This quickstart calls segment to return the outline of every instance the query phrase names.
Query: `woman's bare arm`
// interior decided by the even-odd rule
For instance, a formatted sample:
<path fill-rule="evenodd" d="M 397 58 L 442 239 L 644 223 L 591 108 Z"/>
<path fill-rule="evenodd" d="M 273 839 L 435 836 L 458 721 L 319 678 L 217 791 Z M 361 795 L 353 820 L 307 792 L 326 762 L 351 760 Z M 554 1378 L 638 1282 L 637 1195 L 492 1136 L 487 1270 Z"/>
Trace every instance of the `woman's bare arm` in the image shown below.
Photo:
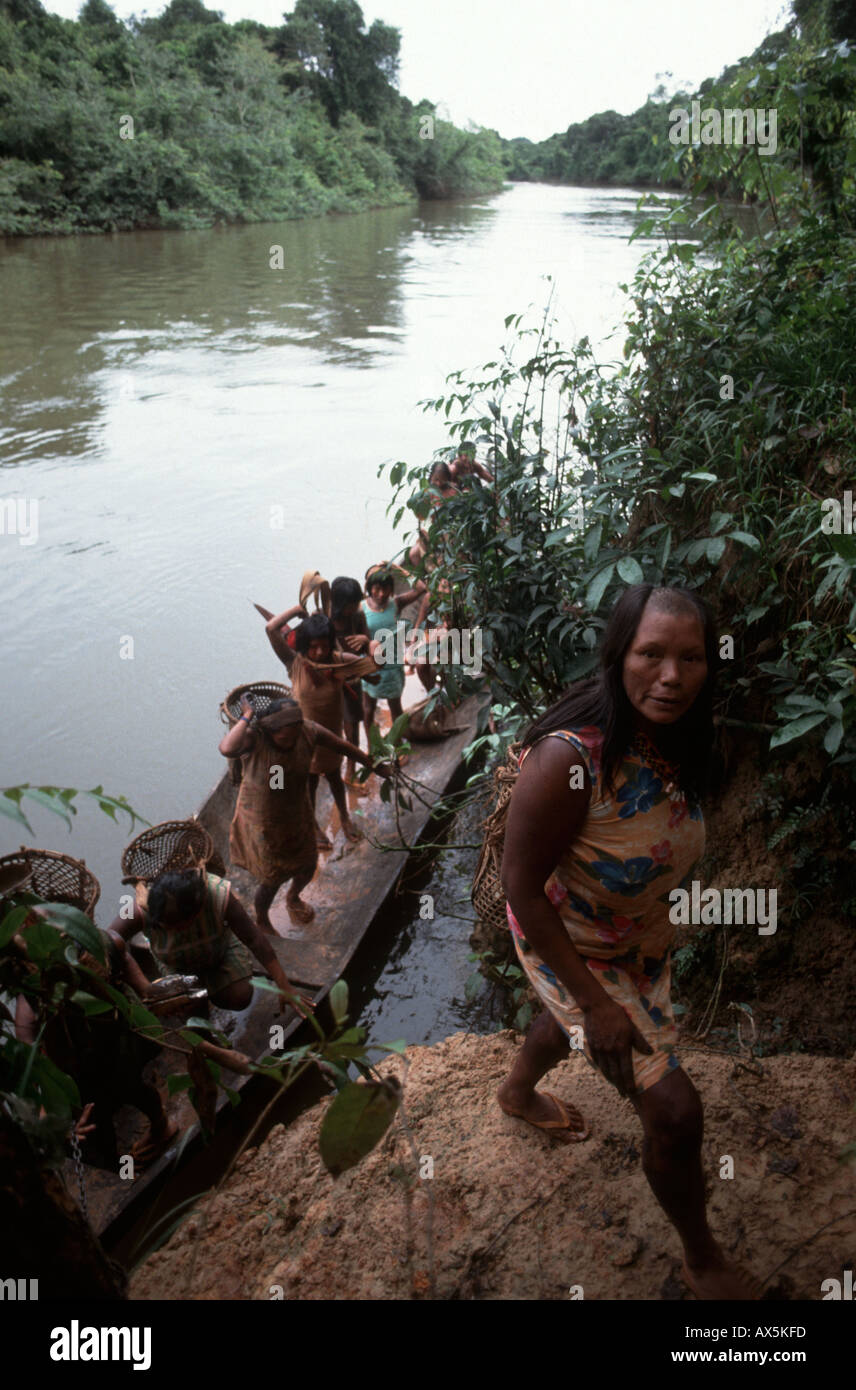
<path fill-rule="evenodd" d="M 125 944 L 137 932 L 145 930 L 146 922 L 146 917 L 139 905 L 135 900 L 131 919 L 119 916 L 115 917 L 106 930 L 111 937 Z"/>
<path fill-rule="evenodd" d="M 350 742 L 333 734 L 322 726 L 305 721 L 307 729 L 314 729 L 317 743 L 340 752 L 343 756 L 369 767 L 380 776 L 389 776 L 391 770 L 388 764 L 382 763 L 374 763 L 371 757 Z"/>
<path fill-rule="evenodd" d="M 631 1048 L 650 1053 L 651 1049 L 622 1008 L 614 1002 L 582 960 L 571 941 L 561 918 L 547 897 L 543 887 L 584 823 L 592 791 L 580 752 L 565 740 L 549 737 L 533 748 L 522 767 L 510 804 L 503 858 L 502 879 L 508 900 L 526 939 L 569 991 L 585 1016 L 586 1036 L 596 1065 L 624 1096 L 635 1090 Z M 583 769 L 584 788 L 571 787 L 571 768 Z"/>
<path fill-rule="evenodd" d="M 271 647 L 290 673 L 296 653 L 289 645 L 282 631 L 283 627 L 287 627 L 293 618 L 298 617 L 305 620 L 308 616 L 306 609 L 298 604 L 271 618 L 266 624 L 266 631 Z"/>
<path fill-rule="evenodd" d="M 225 734 L 218 747 L 218 751 L 224 756 L 230 758 L 235 758 L 240 756 L 251 749 L 255 740 L 255 733 L 250 727 L 250 720 L 253 715 L 253 709 L 245 695 L 241 700 L 242 714 L 233 727 Z"/>
<path fill-rule="evenodd" d="M 393 596 L 398 611 L 400 612 L 403 607 L 419 598 L 425 593 L 427 586 L 421 579 L 413 588 Z"/>
<path fill-rule="evenodd" d="M 233 892 L 229 897 L 224 918 L 226 924 L 236 937 L 244 943 L 263 967 L 270 975 L 283 994 L 293 996 L 299 1005 L 298 1011 L 304 1014 L 313 1008 L 312 1001 L 296 989 L 287 978 L 268 938 L 259 930 Z"/>

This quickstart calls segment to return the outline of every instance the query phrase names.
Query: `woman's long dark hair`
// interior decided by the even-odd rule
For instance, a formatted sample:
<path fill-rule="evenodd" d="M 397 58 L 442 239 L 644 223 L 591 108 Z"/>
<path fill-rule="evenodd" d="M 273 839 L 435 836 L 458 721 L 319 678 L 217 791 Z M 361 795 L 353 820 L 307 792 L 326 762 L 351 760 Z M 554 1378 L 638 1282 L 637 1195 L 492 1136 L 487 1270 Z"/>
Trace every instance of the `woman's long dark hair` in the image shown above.
<path fill-rule="evenodd" d="M 657 743 L 664 757 L 678 766 L 680 787 L 690 799 L 697 799 L 706 791 L 714 732 L 713 719 L 713 690 L 720 659 L 717 631 L 710 610 L 694 592 L 678 587 L 657 588 L 651 584 L 637 584 L 624 591 L 611 613 L 599 650 L 599 671 L 595 676 L 574 683 L 525 733 L 523 747 L 529 746 L 544 735 L 559 730 L 596 726 L 603 735 L 601 766 L 606 787 L 612 789 L 615 773 L 633 741 L 635 730 L 633 710 L 623 685 L 623 665 L 649 599 L 654 596 L 656 608 L 676 613 L 695 611 L 702 627 L 708 671 L 706 681 L 689 710 L 677 721 L 658 732 Z"/>
<path fill-rule="evenodd" d="M 336 641 L 336 633 L 331 619 L 322 613 L 315 613 L 301 623 L 296 630 L 295 641 L 295 647 L 298 653 L 305 656 L 308 652 L 311 642 L 319 640 L 327 640 L 330 645 L 331 653 Z"/>

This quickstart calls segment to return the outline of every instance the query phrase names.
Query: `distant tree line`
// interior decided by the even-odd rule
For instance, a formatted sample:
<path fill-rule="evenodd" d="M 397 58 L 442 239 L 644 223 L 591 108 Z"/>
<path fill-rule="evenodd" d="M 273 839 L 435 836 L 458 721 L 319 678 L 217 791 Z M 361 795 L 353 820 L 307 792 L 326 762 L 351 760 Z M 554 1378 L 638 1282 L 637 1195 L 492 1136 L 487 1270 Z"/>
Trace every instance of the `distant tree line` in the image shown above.
<path fill-rule="evenodd" d="M 687 162 L 675 165 L 670 158 L 674 151 L 668 142 L 669 111 L 677 106 L 688 106 L 694 96 L 715 107 L 729 94 L 740 91 L 739 105 L 763 106 L 761 95 L 770 82 L 758 83 L 752 91 L 740 89 L 742 76 L 761 70 L 773 72 L 782 58 L 809 68 L 808 57 L 826 44 L 856 43 L 856 0 L 792 0 L 792 18 L 782 31 L 766 37 L 750 57 L 728 66 L 718 78 L 705 78 L 697 92 L 678 91 L 669 95 L 662 84 L 637 111 L 625 116 L 611 109 L 591 116 L 540 142 L 519 138 L 505 141 L 506 167 L 509 179 L 584 185 L 687 188 L 693 180 Z M 843 75 L 836 92 L 830 88 L 819 101 L 805 101 L 803 110 L 801 156 L 822 179 L 827 150 L 834 150 L 839 160 L 845 148 L 840 139 L 845 121 L 853 119 L 848 76 Z M 743 178 L 736 170 L 718 180 L 718 191 L 744 197 L 747 191 Z M 801 79 L 815 75 L 810 70 L 800 73 Z M 834 123 L 833 111 L 837 110 L 838 125 Z"/>
<path fill-rule="evenodd" d="M 793 16 L 783 30 L 766 38 L 754 54 L 702 83 L 697 93 L 668 93 L 662 85 L 632 115 L 603 111 L 540 142 L 501 138 L 494 130 L 460 128 L 438 117 L 434 103 L 408 101 L 397 89 L 401 32 L 379 20 L 367 27 L 358 0 L 298 0 L 277 28 L 246 19 L 230 25 L 200 0 L 171 0 L 161 15 L 122 23 L 104 0 L 86 0 L 75 22 L 48 14 L 39 0 L 0 0 L 0 234 L 99 231 L 145 226 L 203 227 L 223 222 L 271 220 L 497 191 L 505 179 L 587 185 L 688 188 L 694 181 L 699 151 L 676 149 L 668 140 L 670 110 L 699 97 L 711 104 L 766 105 L 785 67 L 795 75 L 786 99 L 799 107 L 791 157 L 829 197 L 841 185 L 851 153 L 853 114 L 849 68 L 843 56 L 833 71 L 817 66 L 824 46 L 856 43 L 855 0 L 793 0 Z M 749 197 L 746 170 L 725 162 L 710 184 L 719 193 Z M 751 91 L 742 79 L 756 72 Z"/>
<path fill-rule="evenodd" d="M 142 226 L 209 226 L 216 222 L 268 220 L 407 202 L 416 197 L 452 197 L 498 190 L 506 177 L 500 137 L 493 131 L 460 129 L 439 118 L 429 100 L 414 104 L 397 91 L 400 31 L 376 20 L 368 29 L 356 0 L 298 0 L 279 28 L 244 20 L 230 25 L 199 0 L 173 0 L 159 16 L 121 23 L 105 0 L 86 0 L 75 22 L 49 14 L 38 0 L 0 0 L 0 232 L 8 234 L 113 230 Z"/>

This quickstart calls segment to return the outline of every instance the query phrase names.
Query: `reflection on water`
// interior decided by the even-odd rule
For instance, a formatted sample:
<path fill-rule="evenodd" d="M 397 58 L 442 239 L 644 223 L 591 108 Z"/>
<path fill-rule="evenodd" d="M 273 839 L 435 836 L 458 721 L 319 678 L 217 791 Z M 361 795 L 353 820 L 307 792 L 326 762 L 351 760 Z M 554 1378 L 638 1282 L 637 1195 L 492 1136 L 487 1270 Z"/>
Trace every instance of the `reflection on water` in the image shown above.
<path fill-rule="evenodd" d="M 23 547 L 15 535 L 0 535 L 5 624 L 4 707 L 15 723 L 2 778 L 122 791 L 150 821 L 188 814 L 220 774 L 218 703 L 241 680 L 282 677 L 252 602 L 274 608 L 294 602 L 305 569 L 362 576 L 368 565 L 399 550 L 404 537 L 393 538 L 379 464 L 400 458 L 416 464 L 445 442 L 436 415 L 421 412 L 418 401 L 442 393 L 447 373 L 495 358 L 505 336 L 505 316 L 545 305 L 552 284 L 560 334 L 604 342 L 622 312 L 621 282 L 630 279 L 647 244 L 627 245 L 638 194 L 519 184 L 488 200 L 387 209 L 352 216 L 198 232 L 142 232 L 96 237 L 14 240 L 0 246 L 0 281 L 5 331 L 0 348 L 0 494 L 38 500 L 39 542 Z M 124 829 L 87 810 L 71 835 L 39 811 L 33 840 L 84 855 L 102 880 L 101 921 L 114 910 Z M 0 852 L 32 838 L 3 821 Z M 283 270 L 270 269 L 275 247 L 282 247 Z M 133 658 L 119 657 L 127 636 L 133 637 Z M 285 525 L 271 526 L 276 507 L 284 508 Z M 621 339 L 603 349 L 616 358 Z"/>

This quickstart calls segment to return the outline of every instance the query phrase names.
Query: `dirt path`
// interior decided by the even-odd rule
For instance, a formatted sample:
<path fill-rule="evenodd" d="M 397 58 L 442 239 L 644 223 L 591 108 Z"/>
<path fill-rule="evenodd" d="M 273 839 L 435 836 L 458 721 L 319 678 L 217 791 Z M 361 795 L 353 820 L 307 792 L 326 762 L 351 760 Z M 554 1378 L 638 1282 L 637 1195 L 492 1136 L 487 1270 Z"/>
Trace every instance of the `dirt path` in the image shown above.
<path fill-rule="evenodd" d="M 280 1288 L 285 1299 L 399 1299 L 431 1297 L 431 1260 L 426 1230 L 431 1216 L 435 1295 L 440 1298 L 564 1299 L 575 1285 L 586 1299 L 689 1299 L 681 1280 L 678 1241 L 650 1193 L 639 1164 L 640 1135 L 634 1111 L 577 1055 L 554 1070 L 544 1084 L 579 1105 L 594 1129 L 586 1144 L 562 1146 L 499 1111 L 492 1098 L 520 1043 L 519 1034 L 505 1032 L 488 1036 L 456 1035 L 432 1047 L 409 1049 L 405 1096 L 407 1116 L 425 1177 L 421 1180 L 400 1127 L 363 1163 L 334 1182 L 320 1164 L 316 1140 L 326 1101 L 287 1129 L 275 1128 L 260 1149 L 245 1155 L 223 1194 L 199 1207 L 166 1246 L 137 1271 L 131 1282 L 131 1298 L 271 1299 Z M 856 1171 L 837 1156 L 856 1136 L 856 1059 L 784 1055 L 763 1060 L 763 1076 L 735 1066 L 733 1058 L 685 1050 L 683 1064 L 702 1094 L 706 1119 L 704 1150 L 712 1225 L 721 1242 L 767 1282 L 767 1297 L 820 1300 L 822 1281 L 853 1267 L 856 1250 Z M 719 1177 L 725 1155 L 734 1158 L 734 1178 Z"/>

